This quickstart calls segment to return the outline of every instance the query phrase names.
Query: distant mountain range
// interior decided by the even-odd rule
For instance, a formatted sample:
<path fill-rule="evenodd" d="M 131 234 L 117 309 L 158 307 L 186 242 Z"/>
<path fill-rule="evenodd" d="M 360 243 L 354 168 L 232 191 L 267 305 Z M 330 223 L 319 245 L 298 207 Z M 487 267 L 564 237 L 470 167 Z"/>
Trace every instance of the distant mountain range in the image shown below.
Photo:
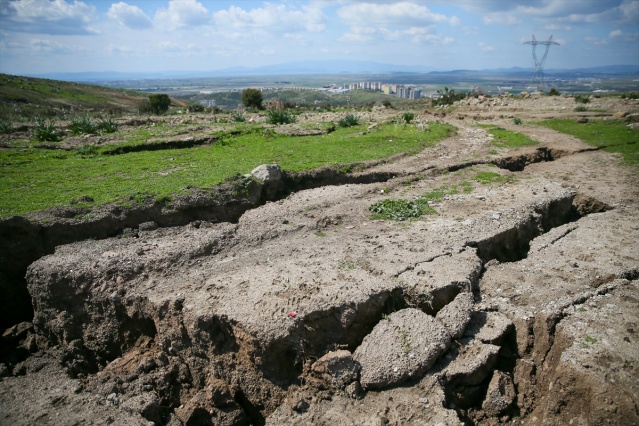
<path fill-rule="evenodd" d="M 155 79 L 197 78 L 231 76 L 285 75 L 312 74 L 372 74 L 413 73 L 450 74 L 502 74 L 514 75 L 531 73 L 531 69 L 518 67 L 494 69 L 474 70 L 456 70 L 444 71 L 429 67 L 396 65 L 367 61 L 348 61 L 333 60 L 329 61 L 302 61 L 257 67 L 236 67 L 207 71 L 175 71 L 153 72 L 117 72 L 113 71 L 31 74 L 25 76 L 77 82 L 117 81 Z M 585 68 L 569 69 L 548 69 L 543 71 L 547 75 L 577 74 L 590 75 L 639 75 L 639 66 L 633 65 L 616 65 Z"/>

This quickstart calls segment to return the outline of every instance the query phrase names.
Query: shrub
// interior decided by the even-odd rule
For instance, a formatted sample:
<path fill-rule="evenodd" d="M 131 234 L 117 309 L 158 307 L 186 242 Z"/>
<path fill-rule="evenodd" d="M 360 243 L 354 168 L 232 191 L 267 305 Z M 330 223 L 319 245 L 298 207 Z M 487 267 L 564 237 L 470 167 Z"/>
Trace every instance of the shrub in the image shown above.
<path fill-rule="evenodd" d="M 57 130 L 53 122 L 49 120 L 45 120 L 41 118 L 36 118 L 34 124 L 33 131 L 33 135 L 36 140 L 44 142 L 56 142 L 61 140 L 61 135 Z"/>
<path fill-rule="evenodd" d="M 270 110 L 268 113 L 268 120 L 267 120 L 269 124 L 277 124 L 275 125 L 293 123 L 296 121 L 293 115 L 285 111 L 274 110 Z"/>
<path fill-rule="evenodd" d="M 8 134 L 13 132 L 13 128 L 12 123 L 8 122 L 9 121 L 0 120 L 0 134 Z"/>
<path fill-rule="evenodd" d="M 625 93 L 621 94 L 620 98 L 623 99 L 639 99 L 639 93 L 635 92 L 628 92 L 630 93 Z"/>
<path fill-rule="evenodd" d="M 195 103 L 191 104 L 190 103 L 187 107 L 187 111 L 190 112 L 205 112 L 206 110 L 205 106 L 201 104 Z"/>
<path fill-rule="evenodd" d="M 345 128 L 348 127 L 352 127 L 359 124 L 359 120 L 358 117 L 353 114 L 348 114 L 339 120 L 338 125 Z"/>
<path fill-rule="evenodd" d="M 232 113 L 230 119 L 234 122 L 245 122 L 246 120 L 244 115 L 241 111 L 237 111 L 233 113 Z"/>
<path fill-rule="evenodd" d="M 456 93 L 454 89 L 450 89 L 447 87 L 445 87 L 443 92 L 439 90 L 437 91 L 439 98 L 432 101 L 432 106 L 451 105 L 456 101 L 464 99 L 467 96 L 463 93 Z"/>
<path fill-rule="evenodd" d="M 98 130 L 98 127 L 94 121 L 93 118 L 88 115 L 77 115 L 71 118 L 71 123 L 68 127 L 69 131 L 74 135 L 85 134 L 96 134 Z"/>
<path fill-rule="evenodd" d="M 550 96 L 559 96 L 560 94 L 560 92 L 555 88 L 551 88 L 548 94 Z"/>
<path fill-rule="evenodd" d="M 516 117 L 514 118 L 513 119 L 513 123 L 516 125 L 520 125 L 522 124 L 522 120 L 520 118 Z"/>
<path fill-rule="evenodd" d="M 382 104 L 385 108 L 389 108 L 391 109 L 393 108 L 392 103 L 388 100 L 384 100 L 382 103 Z"/>
<path fill-rule="evenodd" d="M 586 95 L 576 95 L 574 99 L 575 99 L 575 102 L 580 103 L 586 104 L 590 102 L 590 98 Z"/>
<path fill-rule="evenodd" d="M 407 124 L 411 124 L 409 123 L 414 119 L 415 115 L 414 113 L 410 112 L 404 112 L 402 116 L 403 121 Z"/>
<path fill-rule="evenodd" d="M 156 114 L 162 114 L 168 111 L 171 101 L 168 95 L 164 94 L 154 94 L 149 96 L 149 107 L 150 111 Z"/>
<path fill-rule="evenodd" d="M 262 105 L 263 99 L 261 91 L 257 89 L 253 88 L 248 88 L 243 90 L 241 96 L 243 105 L 248 108 L 262 109 Z"/>
<path fill-rule="evenodd" d="M 97 125 L 98 129 L 102 130 L 105 133 L 113 133 L 117 131 L 118 129 L 118 125 L 117 123 L 113 121 L 112 117 L 106 117 L 108 118 L 100 117 L 98 122 Z"/>
<path fill-rule="evenodd" d="M 576 112 L 586 112 L 587 110 L 587 108 L 585 106 L 581 105 L 574 108 L 575 113 Z"/>

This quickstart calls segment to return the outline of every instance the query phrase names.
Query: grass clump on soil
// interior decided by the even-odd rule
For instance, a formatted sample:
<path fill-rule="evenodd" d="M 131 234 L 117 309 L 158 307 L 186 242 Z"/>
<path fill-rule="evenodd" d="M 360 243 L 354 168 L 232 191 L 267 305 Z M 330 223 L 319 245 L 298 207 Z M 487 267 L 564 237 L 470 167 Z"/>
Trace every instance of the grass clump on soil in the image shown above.
<path fill-rule="evenodd" d="M 402 221 L 419 218 L 423 215 L 436 213 L 434 209 L 428 205 L 428 201 L 422 198 L 414 200 L 392 199 L 384 199 L 370 206 L 369 209 L 373 214 L 372 219 L 380 219 Z"/>
<path fill-rule="evenodd" d="M 513 182 L 514 178 L 511 176 L 504 176 L 500 174 L 495 172 L 483 171 L 484 172 L 479 172 L 472 178 L 481 184 L 486 185 L 497 183 L 502 183 Z"/>
<path fill-rule="evenodd" d="M 578 138 L 590 145 L 598 147 L 604 147 L 603 151 L 614 153 L 620 153 L 624 162 L 635 166 L 639 166 L 639 130 L 629 129 L 625 123 L 618 120 L 591 120 L 587 123 L 579 123 L 574 120 L 566 119 L 552 119 L 536 123 L 563 133 L 569 134 Z"/>
<path fill-rule="evenodd" d="M 209 188 L 222 182 L 229 177 L 245 173 L 260 164 L 278 163 L 284 170 L 292 172 L 386 158 L 401 153 L 414 154 L 434 145 L 454 132 L 454 127 L 446 124 L 432 124 L 429 132 L 422 132 L 410 127 L 398 130 L 393 126 L 381 126 L 378 132 L 363 134 L 347 127 L 322 136 L 289 136 L 272 133 L 266 135 L 261 127 L 256 131 L 248 131 L 252 126 L 241 123 L 248 130 L 237 134 L 228 133 L 223 142 L 187 148 L 132 152 L 110 156 L 105 152 L 117 148 L 117 143 L 104 145 L 96 150 L 89 147 L 80 147 L 66 151 L 47 149 L 32 145 L 26 148 L 7 149 L 0 151 L 0 200 L 0 217 L 23 214 L 56 206 L 69 206 L 72 200 L 85 196 L 93 197 L 96 206 L 117 201 L 137 193 L 141 187 L 152 197 L 171 196 L 198 188 Z M 142 129 L 146 134 L 151 130 Z M 148 139 L 148 134 L 141 139 Z"/>
<path fill-rule="evenodd" d="M 516 148 L 526 146 L 530 146 L 539 144 L 539 142 L 534 140 L 523 134 L 516 132 L 510 131 L 494 125 L 479 125 L 487 130 L 487 132 L 493 136 L 492 145 L 501 148 Z"/>

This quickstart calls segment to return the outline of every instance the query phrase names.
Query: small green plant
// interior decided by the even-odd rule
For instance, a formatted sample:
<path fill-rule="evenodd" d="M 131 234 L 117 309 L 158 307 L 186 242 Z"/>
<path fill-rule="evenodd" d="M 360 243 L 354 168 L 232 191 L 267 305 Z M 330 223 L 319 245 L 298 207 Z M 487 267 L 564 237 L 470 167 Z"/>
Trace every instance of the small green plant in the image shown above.
<path fill-rule="evenodd" d="M 585 107 L 586 106 L 581 105 L 580 105 L 574 108 L 575 113 L 576 112 L 585 112 L 589 110 Z"/>
<path fill-rule="evenodd" d="M 56 142 L 61 140 L 61 136 L 56 128 L 54 123 L 50 120 L 45 120 L 41 118 L 36 118 L 34 123 L 33 130 L 33 135 L 36 140 L 44 142 Z"/>
<path fill-rule="evenodd" d="M 91 116 L 85 114 L 83 115 L 77 115 L 71 118 L 71 123 L 68 127 L 69 131 L 74 135 L 87 134 L 96 134 L 98 130 L 98 126 L 96 124 L 94 120 Z"/>
<path fill-rule="evenodd" d="M 415 118 L 415 114 L 411 112 L 405 112 L 402 114 L 402 118 L 405 123 L 408 124 Z"/>
<path fill-rule="evenodd" d="M 243 112 L 239 111 L 235 111 L 237 112 L 232 113 L 230 117 L 230 119 L 234 122 L 238 123 L 241 122 L 245 122 L 246 120 L 245 116 L 244 116 Z"/>
<path fill-rule="evenodd" d="M 369 209 L 373 214 L 373 219 L 380 219 L 402 221 L 418 218 L 426 214 L 432 214 L 436 213 L 434 209 L 429 206 L 427 200 L 423 198 L 415 200 L 391 199 L 382 200 L 370 206 Z"/>
<path fill-rule="evenodd" d="M 388 100 L 384 100 L 382 103 L 382 105 L 386 108 L 392 109 L 393 107 L 392 103 Z"/>
<path fill-rule="evenodd" d="M 115 133 L 118 129 L 118 124 L 114 121 L 112 117 L 99 117 L 98 120 L 97 125 L 98 129 L 105 133 Z"/>
<path fill-rule="evenodd" d="M 523 122 L 520 118 L 516 117 L 514 118 L 513 119 L 513 123 L 516 125 L 521 125 Z"/>
<path fill-rule="evenodd" d="M 577 95 L 574 97 L 575 101 L 575 102 L 579 103 L 586 104 L 590 102 L 590 98 L 586 95 Z"/>
<path fill-rule="evenodd" d="M 314 233 L 314 234 L 319 237 L 326 237 L 327 234 L 323 231 L 319 230 Z"/>
<path fill-rule="evenodd" d="M 295 116 L 286 111 L 274 110 L 269 110 L 268 113 L 268 123 L 277 125 L 284 124 L 294 123 L 296 121 Z"/>
<path fill-rule="evenodd" d="M 402 347 L 402 351 L 406 354 L 408 354 L 411 350 L 411 344 L 409 336 L 407 330 L 401 328 L 400 333 L 400 342 Z"/>
<path fill-rule="evenodd" d="M 584 339 L 587 343 L 592 344 L 596 343 L 597 341 L 597 339 L 590 336 L 586 335 Z"/>
<path fill-rule="evenodd" d="M 637 92 L 628 92 L 630 93 L 625 93 L 621 94 L 620 98 L 623 99 L 639 99 L 639 93 Z"/>
<path fill-rule="evenodd" d="M 349 113 L 338 121 L 339 126 L 344 128 L 351 127 L 355 126 L 359 124 L 359 120 L 358 117 L 353 114 Z"/>
<path fill-rule="evenodd" d="M 493 135 L 493 138 L 491 144 L 497 147 L 504 148 L 506 147 L 511 148 L 515 148 L 525 146 L 537 145 L 539 142 L 534 140 L 523 134 L 518 132 L 510 131 L 494 125 L 480 125 L 480 127 L 486 128 L 488 132 Z"/>
<path fill-rule="evenodd" d="M 555 88 L 551 88 L 548 94 L 550 96 L 559 96 L 560 94 L 560 92 Z"/>
<path fill-rule="evenodd" d="M 13 132 L 13 127 L 11 123 L 7 121 L 1 120 L 0 121 L 0 134 L 9 134 Z"/>
<path fill-rule="evenodd" d="M 98 148 L 92 145 L 85 144 L 76 151 L 82 156 L 85 157 L 98 155 Z"/>

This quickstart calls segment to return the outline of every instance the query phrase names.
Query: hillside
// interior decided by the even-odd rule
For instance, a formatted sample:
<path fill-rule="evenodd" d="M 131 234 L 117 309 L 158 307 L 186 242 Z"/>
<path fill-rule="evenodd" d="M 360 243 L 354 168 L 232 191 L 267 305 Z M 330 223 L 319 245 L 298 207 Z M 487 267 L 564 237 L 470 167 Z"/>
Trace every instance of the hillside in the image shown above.
<path fill-rule="evenodd" d="M 61 116 L 67 114 L 77 112 L 90 112 L 110 114 L 132 113 L 137 112 L 140 106 L 147 98 L 147 94 L 125 89 L 112 89 L 99 86 L 52 80 L 0 74 L 0 119 L 7 120 L 12 120 L 16 118 L 47 117 Z"/>

